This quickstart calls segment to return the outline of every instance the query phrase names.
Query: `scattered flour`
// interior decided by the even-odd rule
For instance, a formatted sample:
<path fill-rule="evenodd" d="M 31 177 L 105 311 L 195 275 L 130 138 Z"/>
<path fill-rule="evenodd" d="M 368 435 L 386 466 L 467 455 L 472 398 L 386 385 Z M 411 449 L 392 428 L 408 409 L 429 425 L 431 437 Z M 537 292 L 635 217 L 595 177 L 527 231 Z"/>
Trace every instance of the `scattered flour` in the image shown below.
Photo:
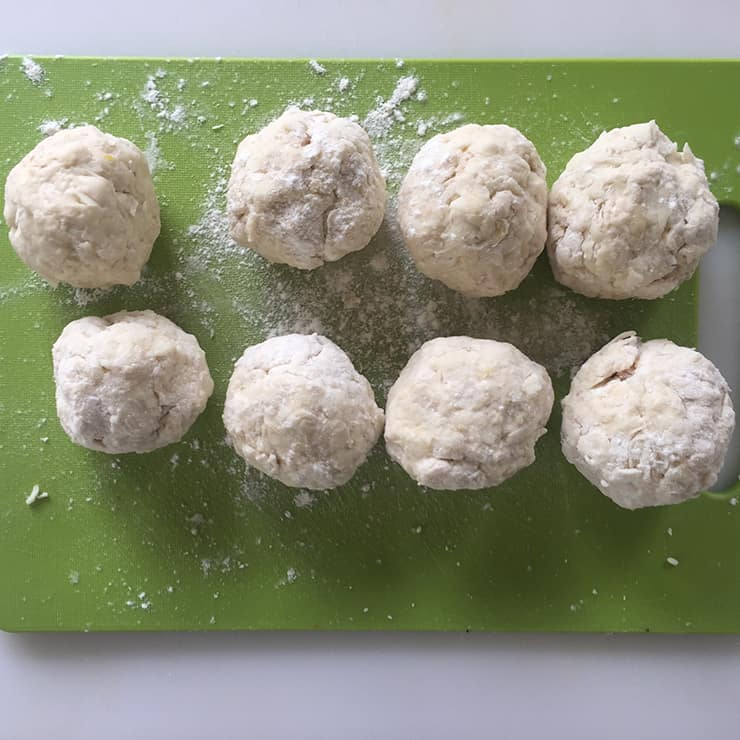
<path fill-rule="evenodd" d="M 294 504 L 297 508 L 304 508 L 309 507 L 313 504 L 315 500 L 315 496 L 310 493 L 306 491 L 302 491 L 295 495 L 293 500 Z"/>
<path fill-rule="evenodd" d="M 310 59 L 308 63 L 311 70 L 318 75 L 322 76 L 327 72 L 326 68 L 322 65 L 315 59 Z"/>
<path fill-rule="evenodd" d="M 390 97 L 386 100 L 378 98 L 376 107 L 367 114 L 363 122 L 364 127 L 372 138 L 381 138 L 387 135 L 395 122 L 405 122 L 405 117 L 401 107 L 404 102 L 408 101 L 417 90 L 419 79 L 414 76 L 404 76 L 399 79 Z"/>
<path fill-rule="evenodd" d="M 158 171 L 173 169 L 173 165 L 163 157 L 158 141 L 156 133 L 150 131 L 145 133 L 147 144 L 144 152 L 151 174 L 153 175 Z"/>
<path fill-rule="evenodd" d="M 46 73 L 44 68 L 40 64 L 30 57 L 27 56 L 22 58 L 20 69 L 29 81 L 35 85 L 38 85 L 45 81 L 46 77 Z"/>
<path fill-rule="evenodd" d="M 165 130 L 177 130 L 185 124 L 187 115 L 184 105 L 172 103 L 170 96 L 160 89 L 160 83 L 167 75 L 166 71 L 159 69 L 152 75 L 148 76 L 140 98 L 156 113 L 157 118 L 163 122 Z"/>
<path fill-rule="evenodd" d="M 71 571 L 68 575 L 68 580 L 71 585 L 78 585 L 80 580 L 80 575 L 78 571 Z"/>
<path fill-rule="evenodd" d="M 667 563 L 673 567 L 677 567 L 679 565 L 679 561 L 674 557 L 670 556 L 666 558 L 666 563 Z"/>
<path fill-rule="evenodd" d="M 47 119 L 42 122 L 37 128 L 42 135 L 46 137 L 50 136 L 58 132 L 67 126 L 69 118 L 65 117 L 57 120 Z"/>

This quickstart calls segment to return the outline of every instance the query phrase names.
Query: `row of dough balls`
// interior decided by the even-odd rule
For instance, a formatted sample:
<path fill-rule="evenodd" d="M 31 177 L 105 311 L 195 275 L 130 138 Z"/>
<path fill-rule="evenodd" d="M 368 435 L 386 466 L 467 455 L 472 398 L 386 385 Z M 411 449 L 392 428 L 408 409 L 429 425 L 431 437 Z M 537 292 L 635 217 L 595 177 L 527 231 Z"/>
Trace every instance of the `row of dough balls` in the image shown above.
<path fill-rule="evenodd" d="M 386 451 L 420 484 L 442 490 L 479 489 L 498 485 L 535 460 L 535 443 L 545 432 L 555 398 L 548 372 L 509 343 L 466 337 L 442 337 L 427 342 L 412 356 L 389 392 L 385 412 L 377 406 L 371 386 L 341 349 L 323 336 L 292 334 L 272 338 L 248 348 L 237 362 L 228 386 L 223 416 L 228 441 L 247 463 L 289 486 L 323 490 L 345 484 L 364 461 L 385 427 Z M 728 385 L 714 365 L 698 352 L 661 339 L 643 343 L 632 331 L 616 337 L 582 365 L 563 403 L 562 448 L 567 459 L 604 494 L 625 508 L 677 503 L 697 495 L 716 481 L 735 423 Z M 214 388 L 204 353 L 195 338 L 155 312 L 144 311 L 78 319 L 68 325 L 52 348 L 57 408 L 62 427 L 76 444 L 110 453 L 146 452 L 180 440 L 203 410 Z"/>
<path fill-rule="evenodd" d="M 604 132 L 591 147 L 573 157 L 548 194 L 544 166 L 532 142 L 508 125 L 467 125 L 430 139 L 416 155 L 399 191 L 398 217 L 405 244 L 421 272 L 468 296 L 497 296 L 518 287 L 547 243 L 554 276 L 563 284 L 585 295 L 612 299 L 661 297 L 690 277 L 717 237 L 719 207 L 709 188 L 703 165 L 686 145 L 680 152 L 653 121 Z M 227 192 L 227 212 L 232 238 L 269 260 L 309 270 L 365 247 L 383 222 L 386 199 L 385 183 L 366 132 L 356 122 L 324 112 L 290 109 L 260 131 L 245 138 L 238 147 Z M 62 131 L 40 142 L 7 176 L 4 213 L 13 246 L 18 255 L 47 281 L 89 288 L 135 283 L 160 230 L 159 208 L 145 157 L 133 143 L 86 126 Z"/>

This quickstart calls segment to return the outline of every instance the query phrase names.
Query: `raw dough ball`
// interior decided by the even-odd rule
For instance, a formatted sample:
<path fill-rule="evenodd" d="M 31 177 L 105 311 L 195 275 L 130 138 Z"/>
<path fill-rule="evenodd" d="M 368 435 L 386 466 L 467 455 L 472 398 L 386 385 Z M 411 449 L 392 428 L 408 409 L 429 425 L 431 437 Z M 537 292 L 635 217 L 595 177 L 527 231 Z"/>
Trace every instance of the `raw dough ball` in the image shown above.
<path fill-rule="evenodd" d="M 176 442 L 185 434 L 205 407 L 214 387 L 204 354 L 195 338 L 164 317 L 148 310 L 132 312 L 123 311 L 103 318 L 85 317 L 67 325 L 52 348 L 57 409 L 62 426 L 73 442 L 88 448 L 109 453 L 145 452 Z"/>
<path fill-rule="evenodd" d="M 357 123 L 325 112 L 290 109 L 256 134 L 247 136 L 238 147 L 228 188 L 227 207 L 231 235 L 238 244 L 251 248 L 270 261 L 310 270 L 364 247 L 378 230 L 383 219 L 386 198 L 385 185 L 367 133 Z"/>
<path fill-rule="evenodd" d="M 383 411 L 376 405 L 372 388 L 366 379 L 356 371 L 347 355 L 335 344 L 323 336 L 291 334 L 272 338 L 247 349 L 237 363 L 228 387 L 223 417 L 228 436 L 237 453 L 251 465 L 289 486 L 321 490 L 333 488 L 347 482 L 365 459 L 377 440 L 383 427 Z"/>
<path fill-rule="evenodd" d="M 119 284 L 131 285 L 139 279 L 141 268 L 147 261 L 160 230 L 159 208 L 145 156 L 132 142 L 101 132 L 92 125 L 61 131 L 43 140 L 12 169 L 6 181 L 4 214 L 12 246 L 23 261 L 53 286 L 61 282 L 81 288 L 104 288 Z"/>
<path fill-rule="evenodd" d="M 448 337 L 429 340 L 413 355 L 388 394 L 385 439 L 388 452 L 420 484 L 436 489 L 478 489 L 497 485 L 535 460 L 535 442 L 542 436 L 553 405 L 553 387 L 545 369 L 528 358 L 511 344 L 467 337 Z"/>
<path fill-rule="evenodd" d="M 652 121 L 605 132 L 586 150 L 574 156 L 553 186 L 550 194 L 548 251 L 554 275 L 559 282 L 587 296 L 615 299 L 636 298 L 651 299 L 663 296 L 691 277 L 703 255 L 710 249 L 717 239 L 719 207 L 709 189 L 702 162 L 694 156 L 686 144 L 682 153 Z"/>
<path fill-rule="evenodd" d="M 586 361 L 574 377 L 568 396 L 563 400 L 562 445 L 564 454 L 593 485 L 622 507 L 630 509 L 682 502 L 711 487 L 717 479 L 734 427 L 734 412 L 727 383 L 714 365 L 698 352 L 663 339 L 643 343 L 632 331 L 617 337 Z"/>
<path fill-rule="evenodd" d="M 545 245 L 547 189 L 545 179 L 546 170 L 533 144 L 514 128 L 504 125 L 484 125 L 470 124 L 432 138 L 417 153 L 400 189 L 398 205 L 398 218 L 406 245 L 420 271 L 453 289 L 470 296 L 497 296 L 516 288 L 529 272 Z"/>

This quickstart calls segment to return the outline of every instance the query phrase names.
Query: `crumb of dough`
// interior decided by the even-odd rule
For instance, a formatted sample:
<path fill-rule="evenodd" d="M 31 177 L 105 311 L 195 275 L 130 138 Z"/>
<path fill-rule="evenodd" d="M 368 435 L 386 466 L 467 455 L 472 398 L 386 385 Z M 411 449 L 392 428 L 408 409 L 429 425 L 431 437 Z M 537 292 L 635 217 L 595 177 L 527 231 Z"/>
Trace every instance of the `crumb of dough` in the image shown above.
<path fill-rule="evenodd" d="M 25 503 L 30 506 L 41 500 L 50 498 L 48 492 L 40 492 L 40 486 L 36 483 L 32 488 L 31 493 L 25 498 Z"/>

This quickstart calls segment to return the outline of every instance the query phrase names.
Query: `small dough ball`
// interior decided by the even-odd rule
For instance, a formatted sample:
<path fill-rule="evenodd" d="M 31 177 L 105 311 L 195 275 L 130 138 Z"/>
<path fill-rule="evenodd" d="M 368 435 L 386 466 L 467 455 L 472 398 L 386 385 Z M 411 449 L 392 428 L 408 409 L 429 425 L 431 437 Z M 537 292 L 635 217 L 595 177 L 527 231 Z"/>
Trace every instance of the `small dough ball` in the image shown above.
<path fill-rule="evenodd" d="M 663 296 L 691 277 L 701 258 L 717 240 L 719 206 L 709 188 L 702 161 L 696 158 L 686 144 L 682 152 L 661 132 L 655 121 L 605 131 L 590 148 L 573 156 L 550 192 L 548 252 L 554 275 L 559 282 L 586 296 L 613 299 L 639 298 L 652 299 Z"/>
<path fill-rule="evenodd" d="M 103 318 L 87 317 L 76 320 L 67 325 L 52 348 L 57 409 L 62 426 L 73 442 L 91 449 L 109 453 L 147 452 L 178 441 L 188 430 L 205 407 L 214 387 L 203 352 L 195 338 L 164 317 L 148 310 L 131 312 L 123 311 Z"/>
<path fill-rule="evenodd" d="M 484 125 L 470 124 L 430 139 L 416 155 L 400 189 L 398 204 L 398 218 L 406 245 L 421 272 L 468 296 L 498 296 L 517 287 L 529 272 L 545 245 L 547 190 L 545 179 L 546 170 L 533 144 L 517 130 L 506 125 Z"/>
<path fill-rule="evenodd" d="M 252 249 L 270 261 L 308 270 L 338 259 L 367 245 L 382 223 L 386 198 L 385 184 L 367 134 L 357 123 L 325 112 L 290 109 L 256 134 L 248 135 L 239 146 L 233 163 L 227 196 L 227 211 L 231 236 L 238 244 Z"/>
<path fill-rule="evenodd" d="M 734 427 L 734 412 L 727 383 L 714 365 L 698 352 L 663 339 L 643 343 L 632 331 L 618 336 L 585 362 L 573 379 L 569 394 L 564 400 L 561 436 L 563 453 L 593 485 L 619 505 L 627 509 L 678 503 L 694 497 L 714 484 L 722 465 Z"/>
<path fill-rule="evenodd" d="M 6 181 L 4 215 L 9 228 L 10 241 L 19 257 L 45 280 L 54 286 L 61 282 L 80 288 L 105 288 L 120 284 L 130 286 L 138 280 L 160 230 L 160 212 L 145 155 L 132 142 L 100 131 L 92 125 L 60 131 L 43 140 L 12 169 Z"/>
<path fill-rule="evenodd" d="M 346 483 L 365 460 L 382 431 L 384 414 L 377 405 L 369 382 L 355 370 L 348 356 L 335 344 L 323 336 L 291 334 L 272 338 L 248 348 L 238 361 L 228 387 L 223 417 L 228 437 L 236 452 L 251 465 L 288 486 L 321 490 L 330 489 Z"/>
<path fill-rule="evenodd" d="M 389 392 L 386 408 L 385 442 L 388 452 L 419 484 L 441 490 L 479 489 L 498 485 L 535 460 L 535 442 L 546 432 L 545 425 L 550 415 L 554 398 L 552 384 L 545 369 L 528 358 L 511 344 L 462 336 L 439 338 L 426 342 L 412 357 Z"/>

